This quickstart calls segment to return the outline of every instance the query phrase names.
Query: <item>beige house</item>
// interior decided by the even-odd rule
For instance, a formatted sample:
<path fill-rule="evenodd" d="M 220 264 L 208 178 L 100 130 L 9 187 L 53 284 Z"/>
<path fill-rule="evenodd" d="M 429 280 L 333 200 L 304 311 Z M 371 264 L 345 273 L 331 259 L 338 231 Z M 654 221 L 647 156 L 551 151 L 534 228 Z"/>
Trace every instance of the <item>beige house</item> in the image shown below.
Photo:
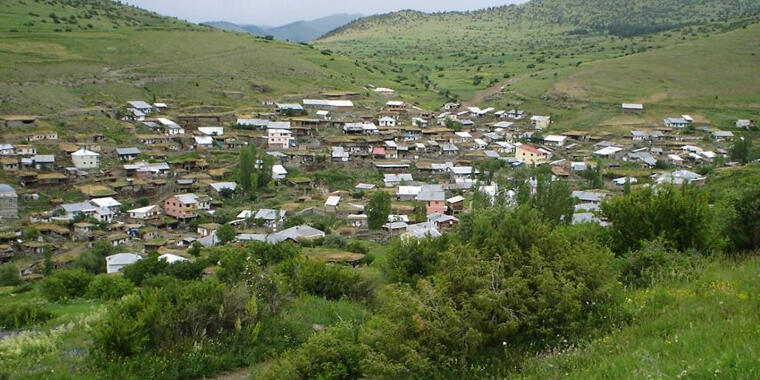
<path fill-rule="evenodd" d="M 549 158 L 547 153 L 536 148 L 530 145 L 524 144 L 516 147 L 516 157 L 528 165 L 535 166 L 547 163 Z"/>

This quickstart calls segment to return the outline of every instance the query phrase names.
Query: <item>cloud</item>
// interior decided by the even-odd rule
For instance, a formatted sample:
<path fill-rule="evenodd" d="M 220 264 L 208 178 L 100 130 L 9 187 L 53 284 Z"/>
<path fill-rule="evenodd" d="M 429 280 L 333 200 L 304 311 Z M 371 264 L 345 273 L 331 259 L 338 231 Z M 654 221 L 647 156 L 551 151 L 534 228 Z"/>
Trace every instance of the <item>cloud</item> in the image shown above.
<path fill-rule="evenodd" d="M 273 26 L 295 21 L 313 19 L 339 13 L 347 13 L 368 15 L 406 9 L 427 11 L 470 10 L 521 2 L 525 0 L 471 0 L 464 2 L 459 0 L 297 0 L 126 0 L 127 3 L 163 14 L 195 22 L 212 21 L 229 21 L 242 24 L 252 24 Z"/>

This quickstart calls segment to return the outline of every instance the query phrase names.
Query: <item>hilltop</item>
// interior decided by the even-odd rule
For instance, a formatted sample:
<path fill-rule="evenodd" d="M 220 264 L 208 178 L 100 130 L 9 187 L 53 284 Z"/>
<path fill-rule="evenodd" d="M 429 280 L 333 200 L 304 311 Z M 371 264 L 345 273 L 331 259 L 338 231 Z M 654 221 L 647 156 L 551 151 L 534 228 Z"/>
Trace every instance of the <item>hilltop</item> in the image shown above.
<path fill-rule="evenodd" d="M 88 0 L 79 2 L 65 1 L 35 2 L 27 6 L 22 2 L 13 2 L 0 16 L 0 58 L 4 63 L 0 68 L 0 112 L 51 114 L 63 112 L 79 112 L 84 108 L 101 105 L 108 107 L 135 98 L 162 99 L 181 105 L 211 104 L 232 107 L 255 104 L 287 94 L 298 96 L 332 90 L 358 90 L 370 83 L 390 86 L 395 85 L 382 75 L 356 64 L 353 60 L 307 46 L 282 42 L 190 24 L 106 0 Z"/>

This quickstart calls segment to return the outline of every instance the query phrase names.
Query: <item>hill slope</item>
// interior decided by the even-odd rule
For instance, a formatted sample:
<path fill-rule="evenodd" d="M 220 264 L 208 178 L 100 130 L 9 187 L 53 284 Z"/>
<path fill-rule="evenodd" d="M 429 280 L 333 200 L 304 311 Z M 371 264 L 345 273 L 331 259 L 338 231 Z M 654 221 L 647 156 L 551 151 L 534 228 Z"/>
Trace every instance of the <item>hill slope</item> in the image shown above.
<path fill-rule="evenodd" d="M 207 104 L 235 106 L 274 99 L 286 94 L 306 94 L 329 90 L 357 90 L 369 83 L 392 85 L 381 76 L 355 64 L 353 60 L 334 55 L 327 55 L 309 47 L 263 39 L 243 34 L 225 32 L 160 17 L 153 14 L 106 0 L 88 0 L 75 3 L 81 7 L 72 7 L 61 2 L 34 3 L 29 7 L 14 3 L 1 13 L 3 20 L 12 20 L 16 28 L 3 26 L 0 39 L 0 112 L 45 114 L 74 110 L 95 105 L 120 105 L 128 99 L 162 99 L 177 104 Z M 54 14 L 71 19 L 69 15 L 92 14 L 93 28 L 71 27 L 71 32 L 61 31 L 49 23 L 36 22 L 40 15 Z"/>
<path fill-rule="evenodd" d="M 328 34 L 317 42 L 319 46 L 361 59 L 392 71 L 403 71 L 402 77 L 414 77 L 428 86 L 466 100 L 476 92 L 494 85 L 511 76 L 576 65 L 581 62 L 613 58 L 672 45 L 679 42 L 679 38 L 660 38 L 653 42 L 651 32 L 680 27 L 698 29 L 700 34 L 721 32 L 721 27 L 711 26 L 733 18 L 754 18 L 760 10 L 760 2 L 749 0 L 721 0 L 708 2 L 695 0 L 640 0 L 631 2 L 622 0 L 535 0 L 525 4 L 494 8 L 473 12 L 454 12 L 430 14 L 412 11 L 404 11 L 360 19 Z M 703 31 L 704 22 L 712 24 Z"/>

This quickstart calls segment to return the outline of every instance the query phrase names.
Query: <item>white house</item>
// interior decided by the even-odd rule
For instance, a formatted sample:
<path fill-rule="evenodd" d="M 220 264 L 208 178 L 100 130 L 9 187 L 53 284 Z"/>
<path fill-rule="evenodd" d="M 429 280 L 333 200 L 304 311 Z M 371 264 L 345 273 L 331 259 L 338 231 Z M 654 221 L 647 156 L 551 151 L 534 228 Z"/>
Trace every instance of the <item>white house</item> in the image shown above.
<path fill-rule="evenodd" d="M 130 210 L 128 212 L 130 218 L 144 220 L 159 215 L 160 211 L 159 207 L 155 205 L 147 206 Z"/>
<path fill-rule="evenodd" d="M 74 165 L 77 169 L 90 169 L 99 167 L 99 154 L 88 150 L 83 148 L 72 153 L 72 161 Z"/>
<path fill-rule="evenodd" d="M 388 116 L 384 116 L 386 117 L 383 117 L 378 120 L 379 126 L 384 127 L 395 127 L 396 125 L 396 119 L 393 118 Z"/>
<path fill-rule="evenodd" d="M 285 169 L 283 165 L 278 164 L 272 166 L 272 178 L 275 180 L 281 180 L 285 179 L 288 173 L 286 169 Z"/>
<path fill-rule="evenodd" d="M 555 135 L 548 135 L 544 137 L 544 143 L 547 145 L 555 146 L 560 147 L 564 145 L 567 139 L 567 136 Z"/>
<path fill-rule="evenodd" d="M 688 126 L 690 124 L 688 120 L 682 117 L 678 117 L 680 118 L 667 118 L 662 121 L 664 121 L 664 125 L 669 128 L 684 128 Z"/>
<path fill-rule="evenodd" d="M 136 254 L 132 253 L 120 253 L 105 257 L 107 268 L 107 273 L 109 274 L 118 272 L 122 270 L 125 266 L 133 264 L 142 259 L 142 257 Z"/>
<path fill-rule="evenodd" d="M 168 263 L 169 264 L 173 264 L 179 262 L 185 262 L 189 261 L 188 259 L 180 256 L 168 253 L 166 254 L 160 255 L 158 258 L 159 261 L 164 261 Z"/>
<path fill-rule="evenodd" d="M 224 128 L 222 127 L 199 127 L 198 130 L 201 133 L 207 136 L 222 136 L 224 133 Z"/>
<path fill-rule="evenodd" d="M 102 198 L 96 198 L 89 201 L 94 205 L 99 208 L 106 208 L 110 210 L 113 214 L 119 213 L 121 205 L 121 203 L 111 197 L 106 197 Z"/>
<path fill-rule="evenodd" d="M 196 147 L 201 148 L 209 149 L 213 147 L 213 138 L 209 136 L 195 136 L 194 138 L 196 146 Z"/>

